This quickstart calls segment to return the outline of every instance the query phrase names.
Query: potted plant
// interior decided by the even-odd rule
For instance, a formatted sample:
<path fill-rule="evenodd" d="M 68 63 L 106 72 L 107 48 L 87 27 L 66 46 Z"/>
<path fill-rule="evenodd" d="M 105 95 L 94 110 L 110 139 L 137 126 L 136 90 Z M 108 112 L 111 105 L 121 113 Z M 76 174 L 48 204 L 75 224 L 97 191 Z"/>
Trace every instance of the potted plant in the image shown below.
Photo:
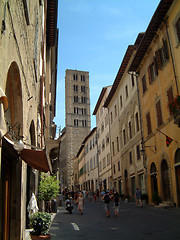
<path fill-rule="evenodd" d="M 174 123 L 178 125 L 179 128 L 180 126 L 180 95 L 177 95 L 176 98 L 173 99 L 173 101 L 171 101 L 168 105 L 169 110 L 170 114 L 171 115 L 172 115 L 174 119 Z"/>
<path fill-rule="evenodd" d="M 49 232 L 48 231 L 50 226 L 51 220 L 51 215 L 49 213 L 43 212 L 38 212 L 34 214 L 31 214 L 30 219 L 30 227 L 34 229 L 33 230 L 30 234 L 32 240 L 45 239 L 51 239 L 51 235 L 47 233 Z"/>
<path fill-rule="evenodd" d="M 44 200 L 45 202 L 45 211 L 48 212 L 52 212 L 51 210 L 51 206 L 50 201 L 54 198 L 59 194 L 59 189 L 60 189 L 59 185 L 59 181 L 56 178 L 56 176 L 54 176 L 46 174 L 42 174 L 39 186 L 39 196 L 38 194 L 39 200 Z"/>
<path fill-rule="evenodd" d="M 148 202 L 148 195 L 144 193 L 143 195 L 142 193 L 141 199 L 143 202 L 147 204 Z"/>
<path fill-rule="evenodd" d="M 154 192 L 152 196 L 152 202 L 156 205 L 160 205 L 158 204 L 162 202 L 162 201 L 159 195 L 158 196 L 158 192 Z"/>

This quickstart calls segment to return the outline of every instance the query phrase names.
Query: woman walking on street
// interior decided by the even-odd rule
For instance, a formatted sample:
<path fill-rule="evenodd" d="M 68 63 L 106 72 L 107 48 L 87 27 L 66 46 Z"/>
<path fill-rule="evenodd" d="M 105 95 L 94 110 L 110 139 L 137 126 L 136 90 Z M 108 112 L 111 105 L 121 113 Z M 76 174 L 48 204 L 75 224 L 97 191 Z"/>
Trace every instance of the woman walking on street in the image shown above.
<path fill-rule="evenodd" d="M 77 200 L 78 204 L 78 209 L 81 215 L 83 214 L 84 203 L 84 199 L 82 194 L 81 192 Z"/>
<path fill-rule="evenodd" d="M 115 217 L 117 217 L 119 213 L 119 205 L 120 199 L 118 195 L 118 193 L 117 191 L 114 195 L 114 205 Z"/>

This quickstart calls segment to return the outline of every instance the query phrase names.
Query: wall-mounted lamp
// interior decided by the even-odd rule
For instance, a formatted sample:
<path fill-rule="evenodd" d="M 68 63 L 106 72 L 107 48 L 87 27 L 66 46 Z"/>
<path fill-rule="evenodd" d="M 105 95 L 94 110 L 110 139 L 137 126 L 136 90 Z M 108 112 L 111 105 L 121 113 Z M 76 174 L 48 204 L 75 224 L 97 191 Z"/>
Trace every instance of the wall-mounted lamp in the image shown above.
<path fill-rule="evenodd" d="M 149 148 L 152 152 L 156 153 L 156 146 L 142 146 L 142 150 L 141 148 L 140 152 L 143 156 L 145 153 L 145 148 Z"/>
<path fill-rule="evenodd" d="M 20 153 L 24 148 L 24 144 L 21 139 L 22 137 L 20 135 L 20 124 L 18 124 L 17 129 L 18 127 L 17 133 L 17 137 L 16 141 L 15 141 L 13 146 L 14 148 L 18 153 L 19 155 Z"/>
<path fill-rule="evenodd" d="M 20 139 L 15 141 L 13 146 L 14 148 L 18 153 L 19 155 L 20 153 L 24 148 L 24 144 Z"/>

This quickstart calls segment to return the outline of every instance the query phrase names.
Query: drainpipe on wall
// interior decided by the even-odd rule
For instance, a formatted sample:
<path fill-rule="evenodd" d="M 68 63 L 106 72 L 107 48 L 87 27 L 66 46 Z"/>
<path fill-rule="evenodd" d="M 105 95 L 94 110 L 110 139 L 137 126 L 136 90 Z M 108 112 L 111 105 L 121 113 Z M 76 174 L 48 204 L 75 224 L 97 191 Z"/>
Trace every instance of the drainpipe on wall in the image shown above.
<path fill-rule="evenodd" d="M 43 92 L 44 76 L 44 68 L 45 62 L 44 64 L 45 59 L 45 55 L 44 53 L 45 49 L 46 35 L 46 26 L 47 10 L 47 0 L 45 0 L 44 5 L 45 3 L 44 12 L 44 29 L 43 44 L 42 59 L 43 63 L 42 61 L 42 76 L 40 85 L 40 89 L 41 93 L 40 92 L 41 100 L 41 104 L 40 102 L 41 106 L 41 148 L 43 148 L 43 96 L 44 96 Z"/>
<path fill-rule="evenodd" d="M 140 101 L 139 87 L 138 78 L 138 73 L 136 73 L 136 80 L 137 88 L 138 104 L 139 112 L 140 124 L 141 140 L 142 149 L 144 149 L 144 139 L 143 135 L 142 122 L 141 106 Z M 145 164 L 146 160 L 146 156 L 147 155 L 143 154 L 143 166 L 145 170 L 145 191 L 147 194 L 147 188 L 146 190 L 147 184 L 147 166 Z"/>
<path fill-rule="evenodd" d="M 168 31 L 168 29 L 166 21 L 165 20 L 166 32 L 168 40 L 169 47 L 172 61 L 174 75 L 176 86 L 178 96 L 179 94 L 178 85 L 177 81 L 177 77 L 175 67 L 173 56 L 172 50 L 171 46 L 170 39 Z"/>

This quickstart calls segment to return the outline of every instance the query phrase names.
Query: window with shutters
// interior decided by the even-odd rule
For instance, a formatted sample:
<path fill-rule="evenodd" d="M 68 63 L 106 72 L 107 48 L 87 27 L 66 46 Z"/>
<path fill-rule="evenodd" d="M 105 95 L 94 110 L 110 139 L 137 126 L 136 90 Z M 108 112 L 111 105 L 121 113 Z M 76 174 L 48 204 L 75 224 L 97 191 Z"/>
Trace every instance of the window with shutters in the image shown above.
<path fill-rule="evenodd" d="M 78 79 L 78 75 L 76 74 L 73 75 L 73 80 L 77 81 Z"/>
<path fill-rule="evenodd" d="M 162 68 L 165 64 L 169 58 L 168 47 L 167 40 L 163 39 L 163 44 L 162 48 L 159 49 L 155 52 L 156 60 L 157 67 L 160 71 Z"/>
<path fill-rule="evenodd" d="M 86 127 L 86 120 L 82 120 L 82 126 L 85 127 Z"/>
<path fill-rule="evenodd" d="M 85 86 L 81 86 L 81 92 L 85 93 Z"/>
<path fill-rule="evenodd" d="M 112 151 L 113 157 L 115 155 L 114 142 L 112 142 Z"/>
<path fill-rule="evenodd" d="M 180 12 L 179 12 L 175 19 L 173 23 L 174 27 L 175 36 L 177 45 L 179 45 L 180 43 Z"/>
<path fill-rule="evenodd" d="M 117 109 L 116 105 L 114 106 L 115 112 L 115 117 L 117 117 Z"/>
<path fill-rule="evenodd" d="M 167 40 L 164 40 L 163 38 L 163 47 L 161 49 L 162 61 L 163 67 L 169 58 L 168 47 Z"/>
<path fill-rule="evenodd" d="M 146 76 L 144 75 L 142 79 L 141 78 L 142 86 L 143 94 L 146 92 L 147 88 L 146 80 Z"/>
<path fill-rule="evenodd" d="M 138 144 L 136 147 L 137 160 L 139 160 L 141 158 L 140 151 L 140 146 Z"/>
<path fill-rule="evenodd" d="M 81 97 L 81 103 L 86 103 L 86 98 L 85 97 Z"/>
<path fill-rule="evenodd" d="M 107 167 L 106 166 L 106 160 L 107 159 L 103 158 L 103 168 Z"/>
<path fill-rule="evenodd" d="M 132 136 L 132 131 L 131 120 L 129 123 L 129 137 L 131 140 Z"/>
<path fill-rule="evenodd" d="M 110 153 L 108 153 L 107 156 L 107 165 L 109 165 L 111 161 L 110 160 Z"/>
<path fill-rule="evenodd" d="M 126 85 L 125 87 L 126 99 L 128 98 L 128 86 Z"/>
<path fill-rule="evenodd" d="M 120 97 L 120 108 L 124 107 L 123 106 L 122 95 Z"/>
<path fill-rule="evenodd" d="M 74 114 L 78 114 L 79 108 L 78 107 L 74 107 Z"/>
<path fill-rule="evenodd" d="M 111 119 L 111 125 L 113 121 L 113 116 L 111 111 L 110 115 Z"/>
<path fill-rule="evenodd" d="M 74 85 L 74 92 L 78 92 L 78 85 Z"/>
<path fill-rule="evenodd" d="M 123 131 L 123 135 L 124 145 L 126 145 L 126 135 L 125 128 Z"/>
<path fill-rule="evenodd" d="M 154 58 L 153 63 L 148 67 L 148 71 L 149 83 L 150 84 L 155 81 L 156 76 L 158 75 L 158 71 L 157 66 L 156 58 Z"/>
<path fill-rule="evenodd" d="M 149 111 L 146 115 L 147 131 L 147 133 L 148 135 L 152 133 L 151 121 L 150 117 L 150 113 Z"/>
<path fill-rule="evenodd" d="M 131 166 L 132 163 L 132 152 L 129 152 L 129 162 Z"/>
<path fill-rule="evenodd" d="M 139 123 L 139 118 L 138 111 L 135 115 L 136 125 L 136 131 L 138 132 L 140 130 Z"/>
<path fill-rule="evenodd" d="M 119 148 L 119 138 L 117 137 L 116 141 L 117 139 L 117 151 L 118 153 L 120 149 Z"/>
<path fill-rule="evenodd" d="M 30 25 L 29 13 L 29 9 L 30 1 L 28 0 L 24 0 L 21 2 L 23 2 L 25 17 L 27 25 Z"/>
<path fill-rule="evenodd" d="M 167 91 L 168 104 L 172 102 L 174 99 L 172 85 Z"/>
<path fill-rule="evenodd" d="M 114 171 L 114 175 L 116 172 L 115 165 L 113 167 Z"/>
<path fill-rule="evenodd" d="M 78 104 L 78 96 L 74 96 L 74 102 L 77 102 Z"/>
<path fill-rule="evenodd" d="M 120 161 L 118 161 L 118 171 L 120 171 Z"/>
<path fill-rule="evenodd" d="M 131 79 L 132 87 L 134 87 L 134 79 L 135 77 L 132 73 L 131 75 Z"/>
<path fill-rule="evenodd" d="M 85 82 L 85 76 L 83 75 L 81 75 L 81 81 Z"/>
<path fill-rule="evenodd" d="M 156 104 L 156 109 L 157 119 L 157 123 L 158 127 L 162 125 L 163 123 L 162 115 L 161 106 L 160 99 Z"/>
<path fill-rule="evenodd" d="M 78 126 L 78 119 L 74 119 L 74 126 Z"/>

